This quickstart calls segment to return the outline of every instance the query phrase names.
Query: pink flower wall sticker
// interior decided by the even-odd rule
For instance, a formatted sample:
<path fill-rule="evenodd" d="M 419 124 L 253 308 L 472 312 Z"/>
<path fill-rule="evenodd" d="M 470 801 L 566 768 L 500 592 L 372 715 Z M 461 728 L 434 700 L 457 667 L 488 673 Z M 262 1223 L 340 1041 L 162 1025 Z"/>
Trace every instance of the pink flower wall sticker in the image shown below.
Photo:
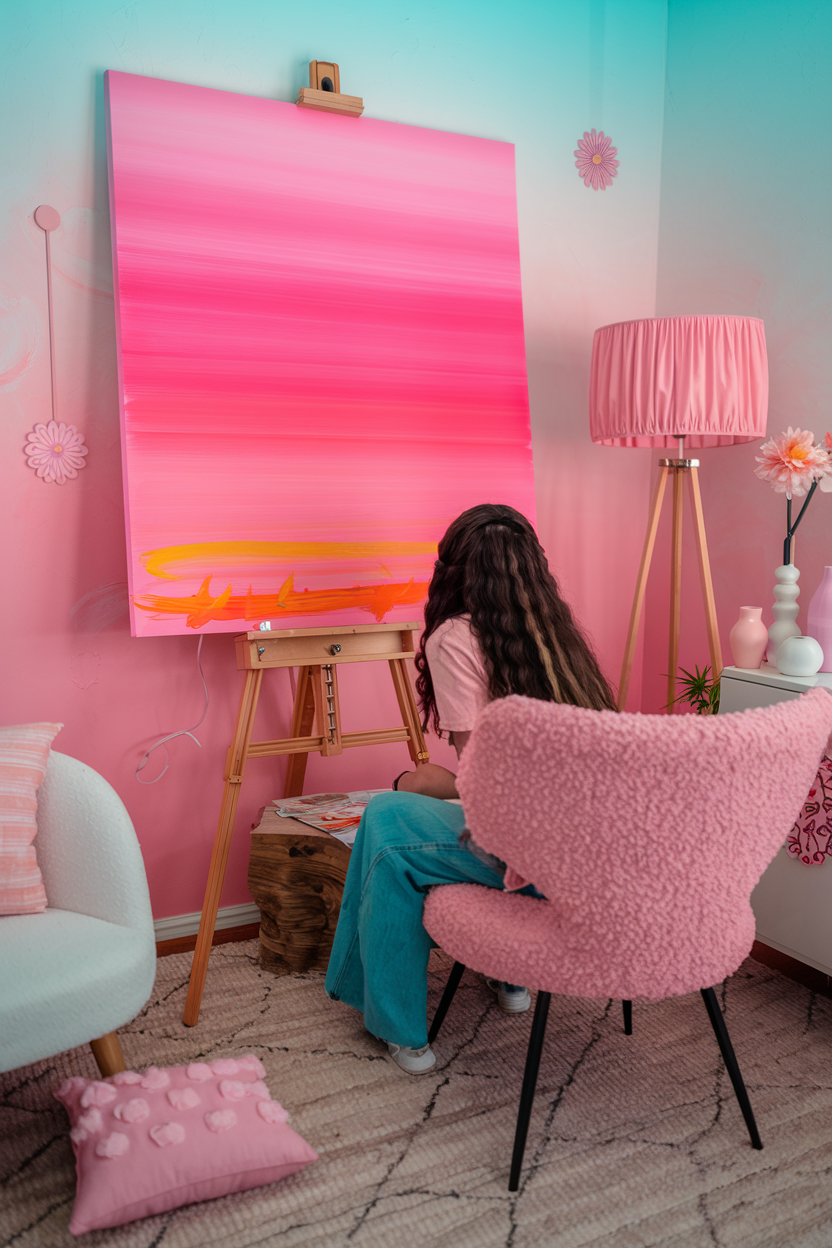
<path fill-rule="evenodd" d="M 57 383 L 55 365 L 55 341 L 53 319 L 52 273 L 50 234 L 61 226 L 61 215 L 50 205 L 40 205 L 33 214 L 35 222 L 44 232 L 45 242 L 50 361 L 52 419 L 47 423 L 38 423 L 29 434 L 24 450 L 28 464 L 44 482 L 62 485 L 68 480 L 76 477 L 78 471 L 85 466 L 84 457 L 89 453 L 82 436 L 74 426 L 57 422 Z"/>
<path fill-rule="evenodd" d="M 586 187 L 591 187 L 594 191 L 603 190 L 612 185 L 612 179 L 616 177 L 619 164 L 617 158 L 617 148 L 611 145 L 611 139 L 602 131 L 597 133 L 594 128 L 589 132 L 584 132 L 583 138 L 578 140 L 578 148 L 573 152 L 577 159 L 575 165 Z"/>
<path fill-rule="evenodd" d="M 85 466 L 85 457 L 89 450 L 84 444 L 83 435 L 77 432 L 76 427 L 52 420 L 46 424 L 38 423 L 29 435 L 24 450 L 28 465 L 35 470 L 38 477 L 48 483 L 53 482 L 60 485 L 77 476 L 77 472 Z"/>

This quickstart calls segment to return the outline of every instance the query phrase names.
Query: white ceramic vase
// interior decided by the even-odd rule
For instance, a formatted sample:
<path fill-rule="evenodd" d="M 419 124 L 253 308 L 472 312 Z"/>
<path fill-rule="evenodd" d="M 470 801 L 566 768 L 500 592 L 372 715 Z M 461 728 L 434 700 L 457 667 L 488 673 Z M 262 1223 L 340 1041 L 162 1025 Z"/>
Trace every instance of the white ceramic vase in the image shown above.
<path fill-rule="evenodd" d="M 776 665 L 781 674 L 788 676 L 807 677 L 814 675 L 819 671 L 824 659 L 824 652 L 818 641 L 810 636 L 793 636 L 785 639 L 778 647 L 776 653 Z"/>
<path fill-rule="evenodd" d="M 796 622 L 799 611 L 797 600 L 799 596 L 798 580 L 801 572 L 792 564 L 782 565 L 775 570 L 776 584 L 774 588 L 774 602 L 772 610 L 774 621 L 768 631 L 769 640 L 766 651 L 766 660 L 773 666 L 776 662 L 776 650 L 789 637 L 798 637 L 802 634 Z"/>

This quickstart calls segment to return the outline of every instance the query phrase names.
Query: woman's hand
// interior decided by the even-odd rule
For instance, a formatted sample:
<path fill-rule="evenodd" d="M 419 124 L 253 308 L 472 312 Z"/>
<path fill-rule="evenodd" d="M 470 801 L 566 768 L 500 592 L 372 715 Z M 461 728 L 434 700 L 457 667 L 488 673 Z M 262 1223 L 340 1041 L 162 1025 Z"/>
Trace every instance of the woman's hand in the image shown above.
<path fill-rule="evenodd" d="M 414 793 L 442 799 L 458 798 L 455 774 L 440 765 L 429 763 L 418 765 L 415 771 L 405 772 L 398 780 L 397 791 Z"/>

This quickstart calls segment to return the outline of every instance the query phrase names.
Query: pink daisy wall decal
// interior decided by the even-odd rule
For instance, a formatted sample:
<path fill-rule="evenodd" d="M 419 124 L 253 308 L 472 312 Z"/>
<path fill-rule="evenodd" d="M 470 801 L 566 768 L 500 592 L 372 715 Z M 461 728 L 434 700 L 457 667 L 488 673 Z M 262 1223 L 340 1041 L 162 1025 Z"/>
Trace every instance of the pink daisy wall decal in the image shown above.
<path fill-rule="evenodd" d="M 618 148 L 611 146 L 611 139 L 605 135 L 603 131 L 596 133 L 594 127 L 591 132 L 584 132 L 583 138 L 578 140 L 578 148 L 573 152 L 577 159 L 575 165 L 586 187 L 591 187 L 594 191 L 603 190 L 612 185 L 612 179 L 617 176 L 619 162 L 616 158 Z"/>
<path fill-rule="evenodd" d="M 28 465 L 36 471 L 37 476 L 46 482 L 54 482 L 60 485 L 77 476 L 78 470 L 84 467 L 88 449 L 84 444 L 83 435 L 77 432 L 76 427 L 52 420 L 46 424 L 38 423 L 29 435 L 24 450 Z"/>

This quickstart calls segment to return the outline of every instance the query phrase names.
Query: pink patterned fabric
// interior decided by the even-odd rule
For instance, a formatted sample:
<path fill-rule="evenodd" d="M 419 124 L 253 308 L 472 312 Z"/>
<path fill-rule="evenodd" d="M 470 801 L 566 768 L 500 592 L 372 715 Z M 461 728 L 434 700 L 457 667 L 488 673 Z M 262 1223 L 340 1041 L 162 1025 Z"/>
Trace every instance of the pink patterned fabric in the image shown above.
<path fill-rule="evenodd" d="M 590 389 L 590 431 L 593 442 L 613 446 L 677 448 L 677 435 L 685 435 L 685 449 L 738 444 L 766 436 L 768 397 L 768 374 L 764 322 L 756 318 L 728 316 L 690 316 L 638 320 L 608 325 L 596 331 L 593 344 Z"/>
<path fill-rule="evenodd" d="M 37 723 L 0 728 L 0 915 L 30 914 L 45 911 L 47 900 L 33 842 L 37 832 L 37 791 L 43 779 L 49 757 L 51 743 L 63 725 L 50 723 Z"/>
<path fill-rule="evenodd" d="M 822 866 L 828 857 L 832 857 L 832 791 L 832 758 L 825 754 L 822 760 L 812 787 L 787 840 L 787 852 L 808 866 Z"/>
<path fill-rule="evenodd" d="M 552 992 L 593 997 L 660 998 L 714 985 L 733 972 L 751 949 L 755 928 L 750 902 L 752 889 L 786 837 L 805 798 L 832 729 L 832 696 L 818 688 L 793 701 L 721 717 L 657 716 L 594 711 L 514 696 L 489 704 L 479 720 L 460 762 L 458 787 L 475 841 L 535 883 L 547 901 L 469 885 L 451 885 L 434 889 L 425 903 L 424 922 L 429 933 L 453 958 L 494 977 Z"/>
<path fill-rule="evenodd" d="M 291 1174 L 318 1158 L 313 1149 L 285 1123 L 289 1114 L 271 1096 L 262 1079 L 265 1069 L 253 1053 L 244 1057 L 163 1069 L 150 1067 L 143 1076 L 127 1070 L 104 1080 L 67 1079 L 54 1094 L 68 1110 L 77 1174 L 77 1192 L 69 1229 L 75 1236 L 95 1228 L 111 1227 L 185 1205 L 273 1182 Z"/>

